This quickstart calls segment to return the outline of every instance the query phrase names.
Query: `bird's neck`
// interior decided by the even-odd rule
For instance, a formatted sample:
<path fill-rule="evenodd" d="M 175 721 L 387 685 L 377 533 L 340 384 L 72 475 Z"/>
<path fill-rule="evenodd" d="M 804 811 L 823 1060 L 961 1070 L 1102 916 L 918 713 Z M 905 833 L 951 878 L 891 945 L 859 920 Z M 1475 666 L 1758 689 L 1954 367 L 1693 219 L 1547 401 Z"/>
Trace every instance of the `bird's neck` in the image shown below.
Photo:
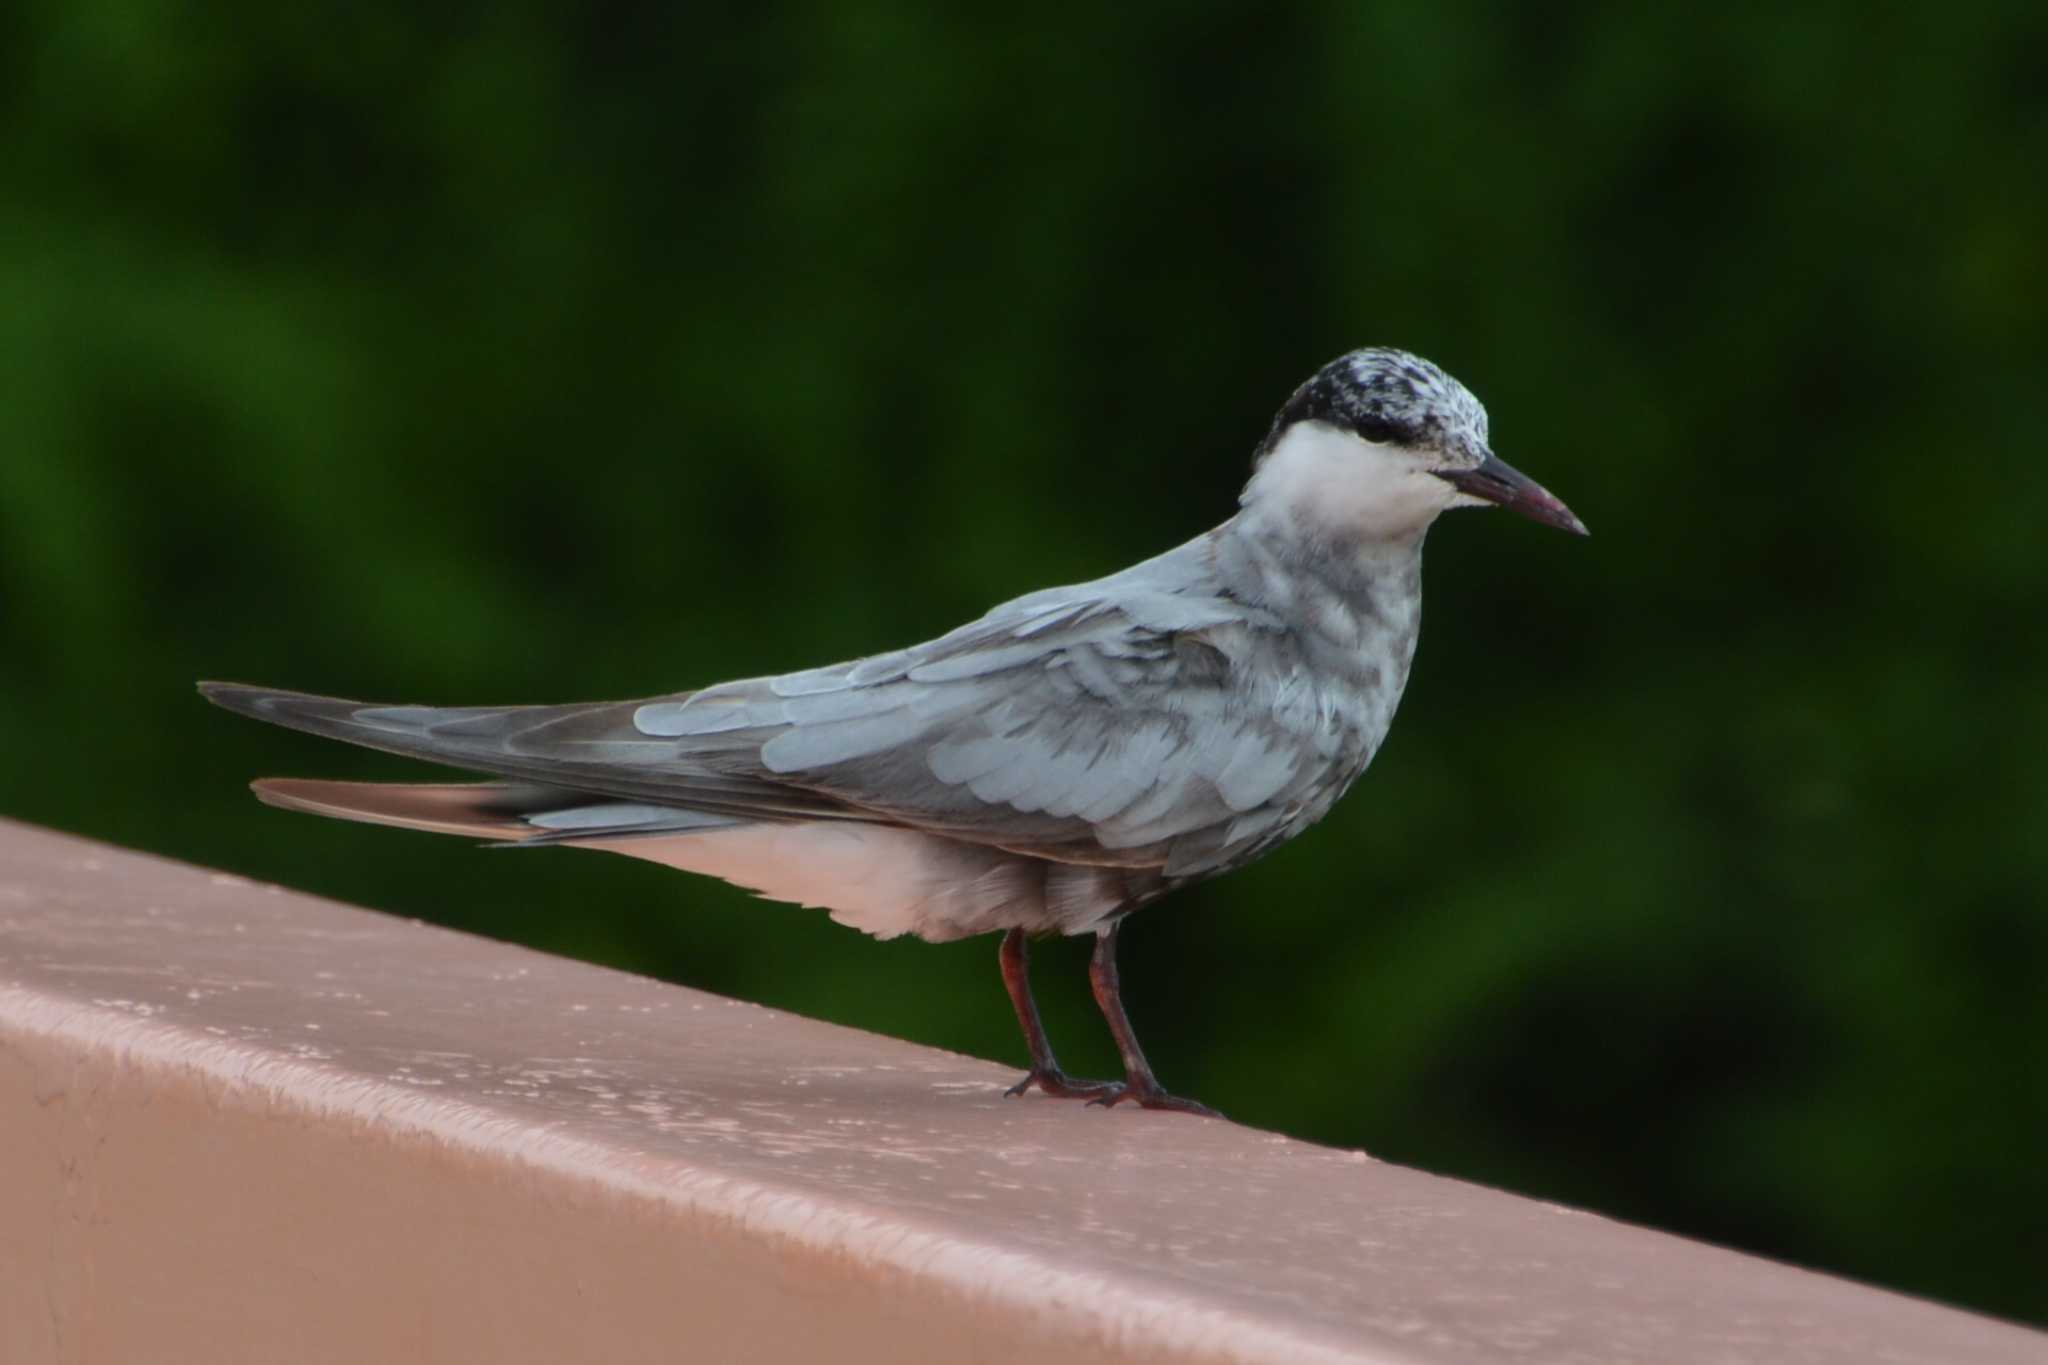
<path fill-rule="evenodd" d="M 1391 657 L 1404 678 L 1419 626 L 1421 558 L 1424 528 L 1392 538 L 1322 532 L 1285 505 L 1255 499 L 1211 534 L 1211 558 L 1220 579 L 1238 599 L 1275 613 L 1334 652 Z"/>

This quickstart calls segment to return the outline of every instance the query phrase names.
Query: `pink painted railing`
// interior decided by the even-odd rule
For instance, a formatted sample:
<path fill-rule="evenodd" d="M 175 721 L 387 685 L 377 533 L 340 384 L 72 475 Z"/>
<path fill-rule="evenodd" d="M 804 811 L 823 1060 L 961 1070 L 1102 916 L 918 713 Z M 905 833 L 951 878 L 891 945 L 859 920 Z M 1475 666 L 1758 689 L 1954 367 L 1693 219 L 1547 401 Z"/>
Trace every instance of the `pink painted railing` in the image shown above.
<path fill-rule="evenodd" d="M 801 1361 L 1737 1362 L 2048 1362 L 2048 1336 L 1910 1299 L 1224 1122 L 1000 1097 L 1009 1069 L 432 928 L 18 825 L 0 823 L 0 1361 L 40 1362 Z"/>

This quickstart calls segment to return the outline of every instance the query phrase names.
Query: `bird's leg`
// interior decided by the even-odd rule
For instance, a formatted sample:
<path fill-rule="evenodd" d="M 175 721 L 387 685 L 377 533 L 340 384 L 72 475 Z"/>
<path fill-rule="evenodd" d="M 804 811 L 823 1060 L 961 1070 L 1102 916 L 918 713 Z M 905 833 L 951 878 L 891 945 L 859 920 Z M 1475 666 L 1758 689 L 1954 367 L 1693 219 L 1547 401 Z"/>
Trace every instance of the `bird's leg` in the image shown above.
<path fill-rule="evenodd" d="M 1022 928 L 1012 928 L 1003 937 L 1000 949 L 1002 976 L 1030 1051 L 1032 1065 L 1029 1074 L 1005 1092 L 1007 1097 L 1022 1095 L 1034 1085 L 1055 1098 L 1099 1098 L 1121 1088 L 1117 1083 L 1069 1079 L 1060 1069 L 1039 1016 L 1029 985 L 1027 940 Z"/>
<path fill-rule="evenodd" d="M 1099 931 L 1090 964 L 1090 980 L 1093 994 L 1115 1040 L 1126 1070 L 1126 1083 L 1090 1101 L 1108 1107 L 1130 1098 L 1148 1109 L 1164 1109 L 1222 1118 L 1217 1111 L 1191 1100 L 1169 1094 L 1157 1081 L 1142 1051 L 1121 1002 L 1119 978 L 1115 955 L 1119 920 Z"/>

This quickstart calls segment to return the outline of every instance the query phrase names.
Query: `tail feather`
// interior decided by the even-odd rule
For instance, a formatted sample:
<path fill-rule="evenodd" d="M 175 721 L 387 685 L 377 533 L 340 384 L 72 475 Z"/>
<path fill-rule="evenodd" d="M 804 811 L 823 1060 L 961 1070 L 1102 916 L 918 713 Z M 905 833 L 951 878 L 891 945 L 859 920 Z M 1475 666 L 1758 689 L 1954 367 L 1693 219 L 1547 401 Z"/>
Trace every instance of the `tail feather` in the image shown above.
<path fill-rule="evenodd" d="M 522 839 L 535 832 L 525 817 L 581 799 L 571 793 L 534 785 L 491 783 L 447 784 L 406 784 L 267 778 L 254 781 L 250 787 L 260 801 L 277 808 L 375 824 L 495 840 Z"/>
<path fill-rule="evenodd" d="M 259 800 L 278 808 L 367 823 L 522 844 L 548 844 L 690 832 L 735 825 L 733 819 L 668 807 L 596 799 L 585 793 L 526 783 L 417 784 L 266 778 L 250 784 Z"/>

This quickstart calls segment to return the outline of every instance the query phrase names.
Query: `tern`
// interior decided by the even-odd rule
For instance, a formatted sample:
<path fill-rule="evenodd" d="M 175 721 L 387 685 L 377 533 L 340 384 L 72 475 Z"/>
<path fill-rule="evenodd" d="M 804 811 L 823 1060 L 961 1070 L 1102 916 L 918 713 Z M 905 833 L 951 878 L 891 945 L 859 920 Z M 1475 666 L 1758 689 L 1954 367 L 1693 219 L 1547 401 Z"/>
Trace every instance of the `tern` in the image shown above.
<path fill-rule="evenodd" d="M 1240 868 L 1317 823 L 1365 769 L 1387 734 L 1417 646 L 1422 542 L 1435 518 L 1450 507 L 1496 505 L 1581 536 L 1586 527 L 1555 497 L 1492 453 L 1484 406 L 1437 365 L 1400 350 L 1366 347 L 1326 364 L 1288 398 L 1259 444 L 1235 515 L 1193 540 L 1103 579 L 1023 595 L 930 642 L 833 665 L 626 702 L 504 706 L 381 705 L 230 683 L 199 684 L 217 705 L 265 721 L 495 778 L 461 785 L 261 779 L 252 788 L 269 805 L 335 817 L 492 840 L 609 850 L 724 879 L 768 898 L 827 909 L 835 920 L 883 938 L 909 933 L 933 942 L 1000 933 L 1000 972 L 1030 1053 L 1030 1072 L 1010 1090 L 1213 1115 L 1158 1082 L 1122 1006 L 1115 952 L 1124 919 L 1178 887 Z M 1122 1056 L 1123 1081 L 1077 1080 L 1061 1071 L 1029 989 L 1028 936 L 1092 934 L 1091 990 Z"/>

